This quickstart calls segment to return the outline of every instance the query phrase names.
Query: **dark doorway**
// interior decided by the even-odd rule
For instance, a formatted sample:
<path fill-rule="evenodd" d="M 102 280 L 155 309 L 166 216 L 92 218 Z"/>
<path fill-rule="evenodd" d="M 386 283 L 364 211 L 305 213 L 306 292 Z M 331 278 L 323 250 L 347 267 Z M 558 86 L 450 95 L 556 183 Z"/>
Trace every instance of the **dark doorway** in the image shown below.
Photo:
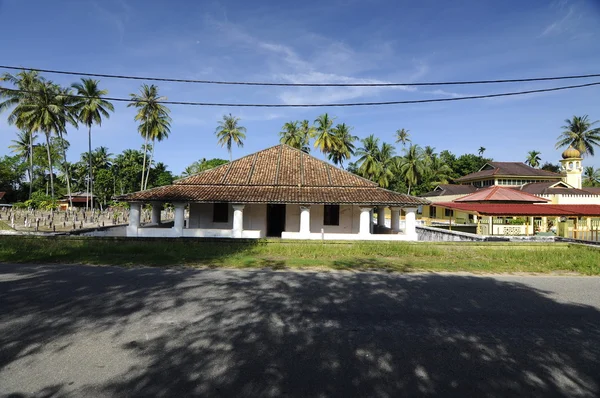
<path fill-rule="evenodd" d="M 281 237 L 282 233 L 285 229 L 286 208 L 285 204 L 267 204 L 267 237 Z"/>

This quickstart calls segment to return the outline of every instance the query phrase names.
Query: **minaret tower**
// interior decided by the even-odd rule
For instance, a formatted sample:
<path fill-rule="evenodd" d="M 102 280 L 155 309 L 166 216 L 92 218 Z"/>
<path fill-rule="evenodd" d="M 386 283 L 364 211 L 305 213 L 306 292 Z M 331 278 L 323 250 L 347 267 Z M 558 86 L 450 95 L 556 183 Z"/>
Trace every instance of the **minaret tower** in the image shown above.
<path fill-rule="evenodd" d="M 582 173 L 583 169 L 582 164 L 582 159 L 580 151 L 579 151 L 572 146 L 568 146 L 570 147 L 562 153 L 561 168 L 561 173 L 566 174 L 563 178 L 563 181 L 575 188 L 580 189 L 582 188 Z"/>

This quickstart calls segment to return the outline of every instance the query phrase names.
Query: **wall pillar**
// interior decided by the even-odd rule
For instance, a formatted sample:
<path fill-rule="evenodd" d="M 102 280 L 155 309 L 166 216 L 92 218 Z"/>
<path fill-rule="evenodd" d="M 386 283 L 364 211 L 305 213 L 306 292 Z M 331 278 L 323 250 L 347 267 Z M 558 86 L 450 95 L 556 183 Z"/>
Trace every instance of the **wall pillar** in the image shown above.
<path fill-rule="evenodd" d="M 174 225 L 173 229 L 176 236 L 183 236 L 183 232 L 185 221 L 185 209 L 186 203 L 174 203 L 175 212 L 174 217 Z"/>
<path fill-rule="evenodd" d="M 299 233 L 307 238 L 309 237 L 310 233 L 310 206 L 300 206 L 300 220 Z"/>
<path fill-rule="evenodd" d="M 243 211 L 246 205 L 240 204 L 232 205 L 234 211 L 233 216 L 233 225 L 232 234 L 233 238 L 241 238 L 243 230 Z"/>
<path fill-rule="evenodd" d="M 159 225 L 161 222 L 161 213 L 163 205 L 162 202 L 153 202 L 152 204 L 151 223 Z"/>
<path fill-rule="evenodd" d="M 378 206 L 377 209 L 377 225 L 381 227 L 385 227 L 385 206 Z"/>
<path fill-rule="evenodd" d="M 141 211 L 141 203 L 137 202 L 130 203 L 129 216 L 129 224 L 127 228 L 127 236 L 137 236 L 138 232 L 138 228 L 140 227 Z"/>
<path fill-rule="evenodd" d="M 372 207 L 360 207 L 360 218 L 359 231 L 359 235 L 362 235 L 367 236 L 371 234 L 371 213 Z"/>
<path fill-rule="evenodd" d="M 405 218 L 405 224 L 406 224 L 404 233 L 408 236 L 415 240 L 419 239 L 418 238 L 416 230 L 416 217 L 417 207 L 409 207 L 404 209 L 406 215 Z"/>
<path fill-rule="evenodd" d="M 401 208 L 399 207 L 391 207 L 391 228 L 393 232 L 398 232 L 400 229 L 400 214 Z"/>

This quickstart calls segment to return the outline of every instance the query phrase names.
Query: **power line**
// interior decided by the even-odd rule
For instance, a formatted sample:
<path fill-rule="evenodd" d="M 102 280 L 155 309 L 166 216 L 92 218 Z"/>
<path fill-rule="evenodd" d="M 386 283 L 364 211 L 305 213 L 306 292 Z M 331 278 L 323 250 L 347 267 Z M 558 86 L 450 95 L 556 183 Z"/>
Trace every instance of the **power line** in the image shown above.
<path fill-rule="evenodd" d="M 54 74 L 109 78 L 118 79 L 151 81 L 183 83 L 222 85 L 266 86 L 293 87 L 389 87 L 412 86 L 429 86 L 462 85 L 489 84 L 546 81 L 577 79 L 600 77 L 600 74 L 573 75 L 549 77 L 521 78 L 515 79 L 500 79 L 486 80 L 464 81 L 430 82 L 402 83 L 288 83 L 266 82 L 221 81 L 168 78 L 135 76 L 93 73 L 21 67 L 0 65 L 0 68 L 11 70 L 26 70 Z"/>
<path fill-rule="evenodd" d="M 541 89 L 513 92 L 499 93 L 471 96 L 456 97 L 429 99 L 394 101 L 374 102 L 337 103 L 315 104 L 271 104 L 231 103 L 190 102 L 180 101 L 159 101 L 163 104 L 174 105 L 218 107 L 251 107 L 274 108 L 304 108 L 327 107 L 344 107 L 367 106 L 375 106 L 394 105 L 445 102 L 468 100 L 515 96 L 538 93 L 550 92 L 595 86 L 600 85 L 600 82 L 593 82 L 584 84 Z M 106 100 L 117 102 L 135 102 L 134 100 L 126 98 L 106 97 L 101 97 Z M 23 93 L 35 94 L 38 92 L 24 90 L 0 88 L 0 91 Z M 85 96 L 73 95 L 69 95 L 69 97 L 80 98 L 90 98 Z"/>

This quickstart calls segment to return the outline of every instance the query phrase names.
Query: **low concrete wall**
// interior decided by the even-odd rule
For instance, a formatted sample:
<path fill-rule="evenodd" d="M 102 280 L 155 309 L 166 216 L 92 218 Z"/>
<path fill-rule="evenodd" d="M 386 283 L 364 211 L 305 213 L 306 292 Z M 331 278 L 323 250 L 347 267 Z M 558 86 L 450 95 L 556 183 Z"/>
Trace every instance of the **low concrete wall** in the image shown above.
<path fill-rule="evenodd" d="M 470 233 L 455 231 L 451 231 L 443 229 L 438 228 L 421 226 L 417 226 L 416 229 L 419 241 L 486 241 L 485 236 L 478 235 Z"/>

